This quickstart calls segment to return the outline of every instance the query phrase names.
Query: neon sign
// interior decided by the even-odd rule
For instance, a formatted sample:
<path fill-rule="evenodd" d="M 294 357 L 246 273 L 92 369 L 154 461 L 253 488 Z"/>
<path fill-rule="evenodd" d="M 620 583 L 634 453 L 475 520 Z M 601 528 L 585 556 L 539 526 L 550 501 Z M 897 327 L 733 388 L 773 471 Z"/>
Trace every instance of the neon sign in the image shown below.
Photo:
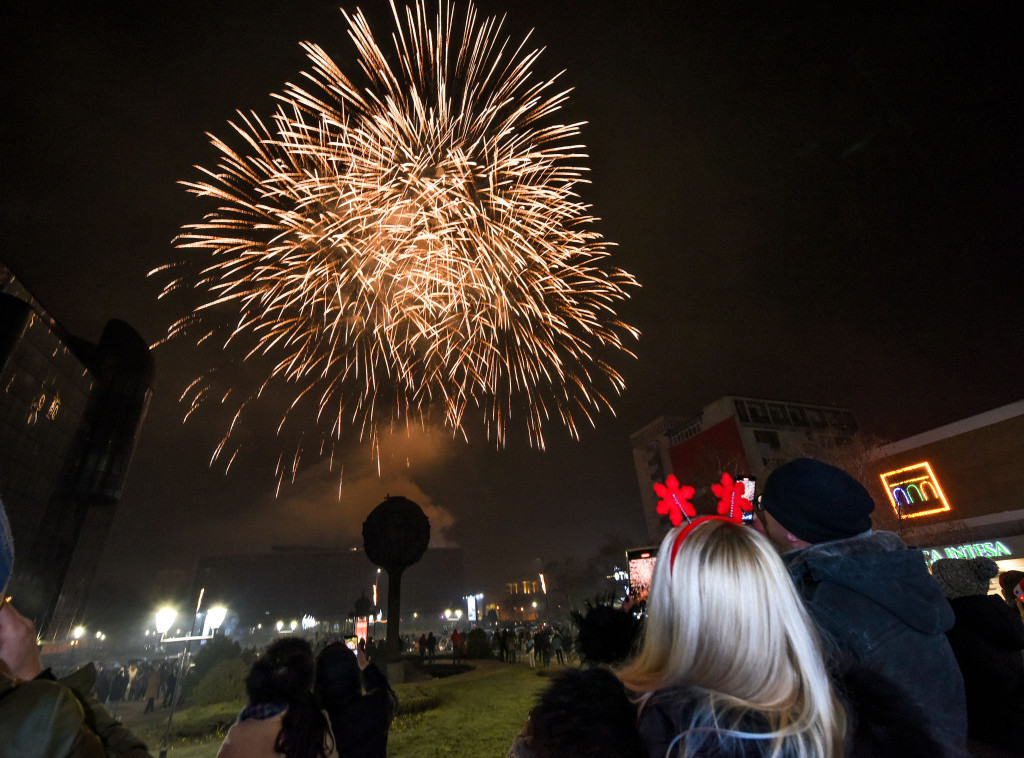
<path fill-rule="evenodd" d="M 951 510 L 950 506 L 928 462 L 922 462 L 880 475 L 881 481 L 899 518 L 914 518 Z"/>
<path fill-rule="evenodd" d="M 986 557 L 994 559 L 1013 555 L 1012 551 L 1005 543 L 998 541 L 991 542 L 970 543 L 940 548 L 930 548 L 922 550 L 929 565 L 936 560 L 943 558 L 968 559 L 979 557 Z"/>

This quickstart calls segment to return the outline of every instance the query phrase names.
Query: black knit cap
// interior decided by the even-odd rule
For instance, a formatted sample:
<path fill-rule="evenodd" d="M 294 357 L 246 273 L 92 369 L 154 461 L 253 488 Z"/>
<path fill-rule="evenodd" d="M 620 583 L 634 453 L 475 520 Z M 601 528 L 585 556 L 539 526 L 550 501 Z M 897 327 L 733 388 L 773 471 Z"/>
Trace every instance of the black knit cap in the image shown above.
<path fill-rule="evenodd" d="M 871 528 L 870 514 L 874 508 L 874 502 L 864 486 L 851 476 L 840 469 L 811 458 L 801 458 L 779 467 L 767 479 L 761 501 L 765 510 L 789 532 L 799 539 L 812 544 L 854 536 Z"/>

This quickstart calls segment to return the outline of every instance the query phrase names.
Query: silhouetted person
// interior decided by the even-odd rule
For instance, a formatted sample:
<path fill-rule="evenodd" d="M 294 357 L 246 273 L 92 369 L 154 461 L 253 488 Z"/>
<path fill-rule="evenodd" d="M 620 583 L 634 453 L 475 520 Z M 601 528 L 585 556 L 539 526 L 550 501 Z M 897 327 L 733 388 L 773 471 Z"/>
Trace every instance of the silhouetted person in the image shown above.
<path fill-rule="evenodd" d="M 398 700 L 379 668 L 362 654 L 354 654 L 343 643 L 334 643 L 326 647 L 317 658 L 314 691 L 321 706 L 328 714 L 339 756 L 346 758 L 386 758 L 388 733 Z"/>

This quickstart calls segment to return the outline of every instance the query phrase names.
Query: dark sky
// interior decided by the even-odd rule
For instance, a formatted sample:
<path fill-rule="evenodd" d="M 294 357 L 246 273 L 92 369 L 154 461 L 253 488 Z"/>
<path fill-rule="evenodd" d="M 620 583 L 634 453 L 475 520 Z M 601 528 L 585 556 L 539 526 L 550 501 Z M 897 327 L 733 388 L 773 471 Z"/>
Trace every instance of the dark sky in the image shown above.
<path fill-rule="evenodd" d="M 628 435 L 661 414 L 694 414 L 703 404 L 730 393 L 850 406 L 868 431 L 894 440 L 1022 398 L 1024 366 L 1020 255 L 1024 241 L 1024 10 L 1019 2 L 643 2 L 490 1 L 479 4 L 485 13 L 507 13 L 506 29 L 516 40 L 533 27 L 533 41 L 548 48 L 535 68 L 576 87 L 565 120 L 584 120 L 593 184 L 586 191 L 606 236 L 618 244 L 615 261 L 643 283 L 621 315 L 644 332 L 634 361 L 622 363 L 629 390 L 579 443 L 552 428 L 547 453 L 530 450 L 516 437 L 499 453 L 479 437 L 467 444 L 434 434 L 405 442 L 379 480 L 365 451 L 348 452 L 341 503 L 335 479 L 315 465 L 278 499 L 273 498 L 276 440 L 257 434 L 231 474 L 207 466 L 224 421 L 207 413 L 183 423 L 179 394 L 201 368 L 199 356 L 184 343 L 156 349 L 158 384 L 102 570 L 106 584 L 145 579 L 162 566 L 190 566 L 197 552 L 261 550 L 275 542 L 353 545 L 364 515 L 390 491 L 426 505 L 438 539 L 464 546 L 471 586 L 533 572 L 536 560 L 591 552 L 610 536 L 642 542 L 642 518 Z M 271 113 L 270 96 L 306 66 L 299 40 L 321 43 L 347 71 L 354 58 L 341 15 L 332 2 L 184 1 L 7 4 L 3 12 L 0 256 L 69 331 L 96 340 L 107 318 L 122 317 L 153 342 L 180 313 L 181 303 L 158 303 L 150 268 L 181 256 L 169 244 L 182 224 L 197 220 L 203 209 L 176 183 L 216 160 L 204 132 L 226 136 L 235 109 Z M 365 8 L 386 23 L 385 3 L 373 0 Z"/>

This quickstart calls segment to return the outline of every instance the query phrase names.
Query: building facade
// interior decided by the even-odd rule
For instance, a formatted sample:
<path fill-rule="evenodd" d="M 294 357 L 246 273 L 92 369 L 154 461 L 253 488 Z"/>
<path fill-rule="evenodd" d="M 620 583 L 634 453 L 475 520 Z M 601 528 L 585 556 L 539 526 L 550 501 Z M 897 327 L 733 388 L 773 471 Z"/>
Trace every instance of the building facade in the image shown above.
<path fill-rule="evenodd" d="M 938 558 L 993 557 L 1003 570 L 1024 568 L 1024 400 L 877 448 L 872 452 L 870 491 L 876 502 L 876 521 L 884 518 L 895 522 L 904 540 L 925 550 L 929 562 Z"/>
<path fill-rule="evenodd" d="M 860 429 L 853 411 L 847 408 L 734 396 L 726 396 L 706 406 L 696 415 L 689 417 L 661 417 L 630 436 L 648 535 L 653 542 L 659 540 L 669 526 L 667 518 L 657 515 L 653 485 L 673 473 L 682 484 L 694 486 L 698 492 L 693 500 L 698 512 L 713 512 L 713 499 L 709 493 L 710 484 L 718 482 L 722 472 L 755 477 L 762 483 L 765 476 L 780 463 L 804 455 L 821 455 L 822 451 L 842 447 L 850 442 Z"/>
<path fill-rule="evenodd" d="M 0 263 L 0 493 L 12 526 L 17 557 L 9 591 L 17 596 L 19 609 L 32 618 L 44 639 L 63 638 L 80 619 L 123 488 L 140 429 L 152 394 L 155 367 L 147 345 L 129 325 L 116 319 L 107 323 L 98 344 L 68 334 L 41 306 L 7 268 Z"/>

